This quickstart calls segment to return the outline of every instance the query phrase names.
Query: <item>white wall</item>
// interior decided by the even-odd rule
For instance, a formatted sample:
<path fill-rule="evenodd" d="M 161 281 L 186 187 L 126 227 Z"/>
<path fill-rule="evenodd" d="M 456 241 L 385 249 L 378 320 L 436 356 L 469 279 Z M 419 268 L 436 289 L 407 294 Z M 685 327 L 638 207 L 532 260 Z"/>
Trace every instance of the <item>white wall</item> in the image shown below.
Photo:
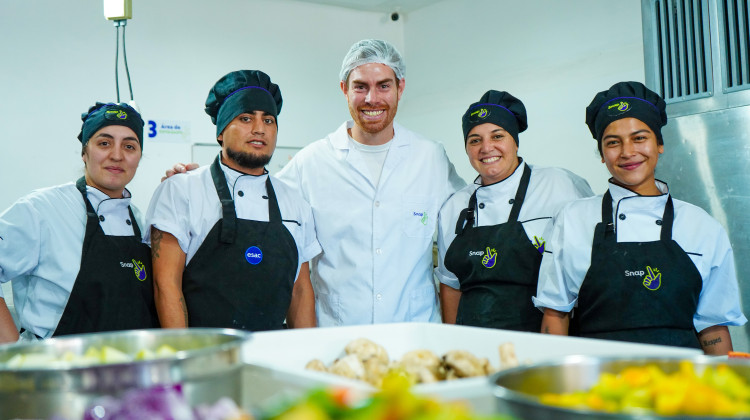
<path fill-rule="evenodd" d="M 597 92 L 606 89 L 615 82 L 625 80 L 644 80 L 640 0 L 583 0 L 565 1 L 543 0 L 506 1 L 488 0 L 447 0 L 405 15 L 405 38 L 407 56 L 407 87 L 399 114 L 402 123 L 444 144 L 460 175 L 468 180 L 477 176 L 465 155 L 460 118 L 470 104 L 477 101 L 489 89 L 506 90 L 525 102 L 529 119 L 529 129 L 519 135 L 520 143 L 519 154 L 532 164 L 565 167 L 586 178 L 596 193 L 605 191 L 609 174 L 600 160 L 596 146 L 584 122 L 585 108 Z"/>
<path fill-rule="evenodd" d="M 392 22 L 379 14 L 279 0 L 133 0 L 133 18 L 126 27 L 127 51 L 135 98 L 145 119 L 189 121 L 193 142 L 211 142 L 215 137 L 215 128 L 203 110 L 206 94 L 215 81 L 227 72 L 243 68 L 263 69 L 281 86 L 284 104 L 279 120 L 279 146 L 303 146 L 333 130 L 349 115 L 338 86 L 338 71 L 344 54 L 353 42 L 368 37 L 387 39 L 403 50 L 403 22 Z M 80 130 L 80 114 L 97 100 L 115 101 L 114 73 L 115 31 L 113 24 L 104 19 L 101 0 L 3 0 L 0 4 L 0 126 L 0 212 L 33 189 L 74 180 L 82 175 L 83 167 L 77 135 Z M 186 144 L 148 144 L 148 138 L 139 170 L 130 187 L 136 205 L 145 211 L 152 192 L 164 171 L 174 162 L 190 160 L 190 147 Z M 130 99 L 121 67 L 121 99 Z"/>

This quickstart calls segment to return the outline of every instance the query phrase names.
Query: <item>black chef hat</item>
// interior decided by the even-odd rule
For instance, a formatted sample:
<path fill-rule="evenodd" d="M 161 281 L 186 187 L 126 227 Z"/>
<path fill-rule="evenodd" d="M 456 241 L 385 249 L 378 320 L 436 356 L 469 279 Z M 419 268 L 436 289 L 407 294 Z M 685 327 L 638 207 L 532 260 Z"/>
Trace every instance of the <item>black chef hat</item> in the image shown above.
<path fill-rule="evenodd" d="M 664 144 L 660 128 L 667 124 L 666 103 L 658 94 L 649 89 L 641 83 L 632 81 L 616 83 L 607 90 L 598 93 L 586 109 L 586 122 L 593 137 L 599 142 L 601 151 L 601 142 L 604 131 L 609 124 L 617 120 L 625 118 L 635 118 L 646 124 L 656 135 L 658 144 Z"/>
<path fill-rule="evenodd" d="M 142 150 L 143 147 L 143 131 L 144 123 L 139 113 L 132 107 L 124 103 L 108 103 L 96 102 L 89 110 L 80 116 L 83 122 L 81 131 L 77 137 L 84 147 L 91 137 L 99 130 L 104 127 L 114 125 L 121 125 L 132 129 L 138 138 Z"/>
<path fill-rule="evenodd" d="M 503 91 L 489 90 L 480 98 L 479 102 L 472 103 L 462 117 L 462 124 L 465 143 L 469 133 L 473 127 L 486 123 L 492 123 L 501 127 L 507 131 L 514 139 L 518 146 L 518 133 L 525 131 L 528 127 L 526 111 L 525 107 L 521 101 L 507 92 Z"/>
<path fill-rule="evenodd" d="M 272 83 L 270 77 L 262 71 L 256 70 L 238 70 L 230 73 L 219 79 L 211 89 L 205 102 L 205 112 L 210 116 L 212 121 L 217 127 L 217 137 L 222 133 L 224 129 L 236 116 L 246 112 L 263 111 L 275 117 L 280 113 L 282 105 L 282 97 L 278 85 Z"/>

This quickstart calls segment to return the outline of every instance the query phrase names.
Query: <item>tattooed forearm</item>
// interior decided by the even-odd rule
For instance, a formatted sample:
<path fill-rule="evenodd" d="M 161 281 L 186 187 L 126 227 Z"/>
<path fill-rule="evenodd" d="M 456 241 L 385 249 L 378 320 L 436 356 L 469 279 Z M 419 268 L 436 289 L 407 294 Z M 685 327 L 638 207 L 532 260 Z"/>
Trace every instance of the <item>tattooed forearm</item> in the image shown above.
<path fill-rule="evenodd" d="M 702 343 L 703 347 L 705 347 L 717 345 L 717 344 L 722 342 L 721 336 L 716 338 L 711 340 L 703 340 Z"/>
<path fill-rule="evenodd" d="M 152 255 L 152 259 L 155 259 L 159 258 L 159 253 L 160 249 L 161 241 L 163 237 L 163 232 L 157 229 L 152 229 L 151 247 Z"/>

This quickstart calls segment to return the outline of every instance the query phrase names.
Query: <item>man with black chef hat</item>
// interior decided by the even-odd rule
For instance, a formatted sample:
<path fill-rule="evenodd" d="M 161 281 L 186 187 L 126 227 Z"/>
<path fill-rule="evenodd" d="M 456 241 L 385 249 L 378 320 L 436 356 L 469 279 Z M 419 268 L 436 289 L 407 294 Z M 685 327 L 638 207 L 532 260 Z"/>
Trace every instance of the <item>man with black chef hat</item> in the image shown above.
<path fill-rule="evenodd" d="M 535 306 L 544 309 L 542 333 L 567 334 L 569 330 L 585 337 L 699 348 L 708 354 L 725 354 L 733 349 L 727 325 L 743 325 L 747 321 L 741 310 L 732 249 L 724 228 L 705 211 L 691 204 L 672 198 L 666 183 L 655 178 L 656 164 L 665 147 L 660 128 L 667 124 L 666 105 L 661 97 L 638 82 L 621 82 L 597 94 L 586 110 L 586 123 L 597 142 L 602 160 L 611 174 L 608 191 L 602 195 L 576 201 L 566 206 L 555 218 L 542 264 Z"/>
<path fill-rule="evenodd" d="M 146 215 L 148 227 L 145 240 L 151 242 L 154 268 L 156 305 L 162 327 L 223 327 L 256 331 L 282 328 L 285 318 L 290 327 L 315 326 L 314 298 L 307 262 L 321 251 L 317 241 L 310 207 L 303 198 L 269 175 L 266 167 L 276 147 L 277 120 L 282 104 L 281 92 L 266 74 L 257 70 L 241 70 L 232 72 L 219 79 L 208 94 L 205 110 L 215 125 L 217 138 L 222 150 L 212 165 L 172 177 L 161 183 L 155 192 Z"/>
<path fill-rule="evenodd" d="M 539 332 L 543 314 L 533 306 L 531 298 L 536 292 L 539 265 L 545 250 L 544 232 L 551 223 L 552 216 L 566 203 L 576 199 L 593 195 L 588 183 L 580 177 L 564 169 L 531 165 L 518 156 L 519 134 L 527 129 L 527 111 L 522 101 L 505 91 L 488 90 L 477 102 L 470 105 L 462 117 L 462 125 L 467 156 L 479 175 L 472 184 L 460 190 L 448 199 L 439 212 L 438 229 L 438 266 L 434 272 L 440 283 L 440 298 L 444 322 L 475 326 Z"/>

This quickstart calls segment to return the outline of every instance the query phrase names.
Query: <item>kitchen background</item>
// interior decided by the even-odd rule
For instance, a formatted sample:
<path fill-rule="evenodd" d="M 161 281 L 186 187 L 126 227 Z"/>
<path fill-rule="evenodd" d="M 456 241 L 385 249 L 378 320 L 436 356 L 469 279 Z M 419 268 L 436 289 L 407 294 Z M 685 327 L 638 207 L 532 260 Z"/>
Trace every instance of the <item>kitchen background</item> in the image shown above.
<path fill-rule="evenodd" d="M 584 110 L 595 93 L 620 80 L 645 81 L 641 0 L 406 0 L 402 1 L 192 0 L 133 0 L 133 18 L 125 26 L 127 55 L 134 96 L 144 118 L 158 128 L 156 136 L 147 138 L 138 174 L 129 186 L 135 205 L 145 212 L 151 194 L 166 169 L 176 162 L 190 162 L 202 149 L 214 144 L 215 128 L 202 109 L 208 90 L 219 77 L 235 69 L 262 69 L 280 86 L 284 97 L 278 140 L 282 160 L 299 148 L 328 134 L 349 117 L 344 96 L 339 89 L 338 74 L 342 58 L 352 43 L 363 38 L 384 38 L 398 47 L 407 62 L 406 87 L 396 121 L 443 144 L 460 175 L 469 183 L 475 176 L 463 149 L 460 119 L 466 107 L 489 89 L 507 90 L 524 101 L 528 111 L 530 128 L 520 135 L 520 155 L 532 164 L 567 168 L 586 178 L 596 193 L 604 192 L 608 175 L 584 121 Z M 78 135 L 81 115 L 95 100 L 115 101 L 115 27 L 103 17 L 101 0 L 3 0 L 0 4 L 0 182 L 0 211 L 33 189 L 74 180 L 83 174 Z M 747 328 L 732 328 L 735 350 L 748 350 Z M 120 67 L 120 94 L 123 101 L 130 100 L 124 68 Z"/>

